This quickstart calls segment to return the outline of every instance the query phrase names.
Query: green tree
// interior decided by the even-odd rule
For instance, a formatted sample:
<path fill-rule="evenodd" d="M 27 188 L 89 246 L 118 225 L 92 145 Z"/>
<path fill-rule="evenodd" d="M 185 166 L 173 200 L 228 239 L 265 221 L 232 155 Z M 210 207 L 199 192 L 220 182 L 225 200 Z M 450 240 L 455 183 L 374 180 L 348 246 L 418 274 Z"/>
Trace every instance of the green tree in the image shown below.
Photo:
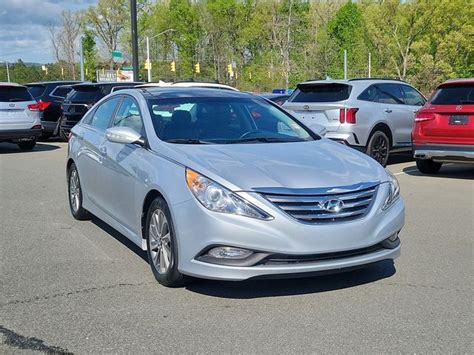
<path fill-rule="evenodd" d="M 97 53 L 95 37 L 93 32 L 89 29 L 84 29 L 84 35 L 82 39 L 83 52 L 84 60 L 84 66 L 85 70 L 86 80 L 91 80 L 95 79 L 95 72 L 97 68 Z"/>

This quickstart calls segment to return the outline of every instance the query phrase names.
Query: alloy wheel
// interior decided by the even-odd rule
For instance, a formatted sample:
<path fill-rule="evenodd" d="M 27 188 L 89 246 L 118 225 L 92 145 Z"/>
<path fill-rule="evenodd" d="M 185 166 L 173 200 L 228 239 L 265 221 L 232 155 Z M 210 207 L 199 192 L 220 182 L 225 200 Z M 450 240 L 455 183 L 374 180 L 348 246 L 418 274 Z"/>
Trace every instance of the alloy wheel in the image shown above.
<path fill-rule="evenodd" d="M 374 139 L 374 140 L 372 144 L 371 151 L 371 157 L 373 158 L 381 164 L 384 165 L 387 159 L 388 151 L 388 143 L 384 136 L 379 136 Z"/>
<path fill-rule="evenodd" d="M 154 268 L 161 274 L 168 272 L 173 258 L 171 244 L 171 233 L 168 220 L 165 214 L 162 210 L 158 209 L 153 212 L 150 220 L 149 231 L 149 246 Z"/>
<path fill-rule="evenodd" d="M 80 185 L 77 170 L 73 169 L 75 170 L 72 170 L 70 175 L 69 190 L 69 195 L 73 211 L 75 214 L 78 210 L 80 206 Z"/>

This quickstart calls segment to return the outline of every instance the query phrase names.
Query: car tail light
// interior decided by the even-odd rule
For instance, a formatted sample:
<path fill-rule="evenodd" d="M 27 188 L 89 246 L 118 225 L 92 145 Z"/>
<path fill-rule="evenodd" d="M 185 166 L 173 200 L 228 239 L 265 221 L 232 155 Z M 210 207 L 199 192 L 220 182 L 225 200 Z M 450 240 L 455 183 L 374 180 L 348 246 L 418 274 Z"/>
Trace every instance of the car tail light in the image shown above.
<path fill-rule="evenodd" d="M 346 108 L 344 109 L 340 109 L 339 119 L 340 123 L 343 123 L 356 124 L 356 114 L 359 109 L 357 108 Z"/>
<path fill-rule="evenodd" d="M 51 102 L 47 102 L 43 101 L 40 100 L 40 101 L 34 104 L 32 104 L 28 105 L 28 109 L 31 111 L 43 111 L 51 105 Z"/>
<path fill-rule="evenodd" d="M 422 112 L 418 112 L 415 117 L 415 122 L 420 122 L 434 120 L 435 118 L 435 114 L 433 113 Z"/>

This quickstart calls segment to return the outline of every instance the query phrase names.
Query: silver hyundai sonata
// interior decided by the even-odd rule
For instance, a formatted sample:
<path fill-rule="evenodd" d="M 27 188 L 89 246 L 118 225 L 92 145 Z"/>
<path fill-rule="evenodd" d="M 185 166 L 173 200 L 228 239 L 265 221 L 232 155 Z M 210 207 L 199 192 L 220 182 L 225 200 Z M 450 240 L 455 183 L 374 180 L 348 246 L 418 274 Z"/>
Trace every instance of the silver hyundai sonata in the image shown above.
<path fill-rule="evenodd" d="M 370 157 L 327 139 L 322 138 L 279 107 L 261 98 L 244 93 L 209 89 L 175 88 L 149 88 L 118 91 L 106 97 L 96 104 L 72 130 L 69 142 L 67 169 L 70 209 L 75 219 L 86 219 L 94 214 L 148 252 L 150 266 L 158 282 L 167 286 L 181 286 L 189 276 L 227 280 L 240 280 L 262 277 L 307 275 L 325 272 L 342 271 L 397 257 L 400 253 L 399 233 L 404 224 L 404 205 L 396 178 Z"/>

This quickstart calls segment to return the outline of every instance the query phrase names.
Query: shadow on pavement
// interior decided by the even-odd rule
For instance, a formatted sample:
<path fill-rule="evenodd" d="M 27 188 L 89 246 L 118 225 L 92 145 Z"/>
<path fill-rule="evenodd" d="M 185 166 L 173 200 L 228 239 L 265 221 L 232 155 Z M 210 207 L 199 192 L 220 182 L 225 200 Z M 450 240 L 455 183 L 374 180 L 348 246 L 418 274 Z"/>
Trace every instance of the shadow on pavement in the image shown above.
<path fill-rule="evenodd" d="M 436 178 L 446 178 L 457 179 L 474 180 L 474 165 L 470 164 L 447 164 L 442 166 L 439 172 L 435 174 L 424 174 L 418 171 L 416 165 L 411 166 L 403 168 L 403 172 L 411 176 L 422 176 Z"/>
<path fill-rule="evenodd" d="M 0 154 L 11 154 L 16 153 L 14 154 L 23 153 L 32 153 L 37 152 L 50 151 L 55 150 L 60 148 L 59 146 L 52 144 L 47 144 L 37 143 L 32 151 L 22 151 L 18 146 L 18 145 L 11 143 L 0 143 Z"/>
<path fill-rule="evenodd" d="M 247 299 L 307 294 L 325 292 L 354 287 L 373 282 L 390 277 L 395 274 L 396 270 L 393 261 L 389 260 L 385 260 L 365 268 L 343 273 L 329 275 L 290 279 L 256 280 L 251 280 L 239 282 L 225 281 L 197 280 L 189 284 L 186 288 L 187 290 L 201 294 L 214 297 L 234 299 Z"/>
<path fill-rule="evenodd" d="M 140 248 L 134 243 L 126 237 L 116 230 L 101 220 L 96 217 L 93 217 L 91 222 L 111 236 L 119 242 L 121 243 L 141 258 L 147 263 L 148 263 L 147 253 Z"/>
<path fill-rule="evenodd" d="M 391 153 L 389 157 L 389 159 L 387 163 L 387 166 L 396 164 L 409 162 L 414 161 L 411 151 L 410 152 L 396 153 Z"/>

